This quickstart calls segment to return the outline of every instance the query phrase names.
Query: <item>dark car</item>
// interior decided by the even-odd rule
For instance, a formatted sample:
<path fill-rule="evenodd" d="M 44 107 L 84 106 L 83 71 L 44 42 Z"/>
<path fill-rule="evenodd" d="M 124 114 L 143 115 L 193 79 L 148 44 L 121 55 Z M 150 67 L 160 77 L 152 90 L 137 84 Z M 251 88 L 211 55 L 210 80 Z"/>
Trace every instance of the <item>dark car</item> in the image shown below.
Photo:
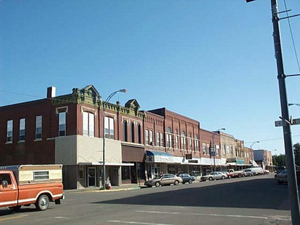
<path fill-rule="evenodd" d="M 287 170 L 284 170 L 282 171 L 278 174 L 275 175 L 275 178 L 279 184 L 286 183 L 288 183 L 288 175 Z M 297 178 L 297 182 L 299 186 L 300 184 L 300 170 L 297 170 L 296 172 Z"/>
<path fill-rule="evenodd" d="M 182 178 L 183 182 L 183 184 L 187 183 L 187 182 L 191 184 L 194 180 L 195 182 L 195 177 L 193 176 L 188 175 L 190 174 L 179 174 L 178 176 Z"/>

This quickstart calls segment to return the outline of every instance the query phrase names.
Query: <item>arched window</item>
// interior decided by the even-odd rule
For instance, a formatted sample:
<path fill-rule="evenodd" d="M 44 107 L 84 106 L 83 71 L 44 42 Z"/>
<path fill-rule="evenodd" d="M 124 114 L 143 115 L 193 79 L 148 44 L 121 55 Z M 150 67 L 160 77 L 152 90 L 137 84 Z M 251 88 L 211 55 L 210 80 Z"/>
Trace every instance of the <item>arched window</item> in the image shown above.
<path fill-rule="evenodd" d="M 181 134 L 181 149 L 186 149 L 186 136 L 185 131 L 182 131 Z"/>
<path fill-rule="evenodd" d="M 199 141 L 197 133 L 195 136 L 195 151 L 199 151 Z"/>
<path fill-rule="evenodd" d="M 131 126 L 131 142 L 135 143 L 134 142 L 135 136 L 134 124 L 132 121 Z"/>
<path fill-rule="evenodd" d="M 172 148 L 172 136 L 171 129 L 169 126 L 167 129 L 166 139 L 167 143 L 167 147 L 170 148 Z"/>
<path fill-rule="evenodd" d="M 127 128 L 127 121 L 123 121 L 123 140 L 127 142 L 128 141 Z"/>

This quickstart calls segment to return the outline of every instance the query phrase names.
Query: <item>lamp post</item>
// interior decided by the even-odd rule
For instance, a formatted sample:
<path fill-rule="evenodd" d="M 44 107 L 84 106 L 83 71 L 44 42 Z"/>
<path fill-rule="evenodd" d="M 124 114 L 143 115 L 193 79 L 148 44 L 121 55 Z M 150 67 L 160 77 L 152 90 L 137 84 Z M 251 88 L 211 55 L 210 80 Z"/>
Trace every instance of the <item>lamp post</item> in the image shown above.
<path fill-rule="evenodd" d="M 216 166 L 215 162 L 216 152 L 215 148 L 214 144 L 215 146 L 214 140 L 215 132 L 217 132 L 223 130 L 227 130 L 225 128 L 221 128 L 213 132 L 212 139 L 212 151 L 214 158 L 214 171 L 216 171 Z"/>
<path fill-rule="evenodd" d="M 105 115 L 106 105 L 115 94 L 119 92 L 126 93 L 127 90 L 125 89 L 121 89 L 119 90 L 114 92 L 109 95 L 105 101 L 103 101 L 103 168 L 102 185 L 103 185 L 102 189 L 106 190 L 106 179 L 105 162 Z"/>
<path fill-rule="evenodd" d="M 250 149 L 252 149 L 252 146 L 257 143 L 261 143 L 258 141 L 253 142 L 250 146 Z"/>

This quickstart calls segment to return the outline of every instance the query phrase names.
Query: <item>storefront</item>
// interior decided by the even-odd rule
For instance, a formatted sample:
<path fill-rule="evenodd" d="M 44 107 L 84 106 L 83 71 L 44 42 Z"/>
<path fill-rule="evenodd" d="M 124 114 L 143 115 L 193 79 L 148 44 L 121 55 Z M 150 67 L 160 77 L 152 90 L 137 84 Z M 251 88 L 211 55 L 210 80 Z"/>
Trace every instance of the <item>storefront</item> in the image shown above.
<path fill-rule="evenodd" d="M 133 165 L 131 167 L 123 166 L 122 167 L 122 184 L 139 183 L 143 183 L 145 180 L 145 165 L 144 161 L 145 155 L 145 151 L 144 146 L 140 144 L 128 143 L 122 143 L 122 163 L 129 163 Z"/>
<path fill-rule="evenodd" d="M 161 152 L 157 151 L 147 150 L 146 153 L 146 161 L 145 159 L 146 166 L 146 170 L 145 172 L 147 176 L 146 179 L 153 179 L 154 177 L 160 175 L 158 174 L 169 173 L 176 174 L 182 170 L 181 165 L 183 158 L 184 157 L 176 157 L 166 152 Z"/>

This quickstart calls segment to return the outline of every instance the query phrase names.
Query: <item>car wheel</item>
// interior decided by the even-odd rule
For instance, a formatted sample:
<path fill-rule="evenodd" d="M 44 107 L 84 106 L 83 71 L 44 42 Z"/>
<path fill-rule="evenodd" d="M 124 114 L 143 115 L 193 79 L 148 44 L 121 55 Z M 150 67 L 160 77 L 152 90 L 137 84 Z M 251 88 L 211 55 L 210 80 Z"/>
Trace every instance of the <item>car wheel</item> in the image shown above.
<path fill-rule="evenodd" d="M 222 180 L 226 179 L 225 178 L 225 176 L 222 176 Z"/>
<path fill-rule="evenodd" d="M 48 196 L 43 194 L 43 195 L 40 196 L 35 204 L 35 205 L 37 209 L 37 210 L 42 211 L 46 210 L 49 206 L 49 198 Z"/>
<path fill-rule="evenodd" d="M 214 179 L 211 177 L 209 177 L 209 181 L 212 181 Z"/>
<path fill-rule="evenodd" d="M 174 185 L 176 185 L 176 187 L 179 183 L 179 181 L 177 180 L 175 180 Z"/>
<path fill-rule="evenodd" d="M 231 179 L 231 176 L 228 176 L 229 179 Z"/>
<path fill-rule="evenodd" d="M 189 184 L 193 183 L 192 182 L 192 180 L 189 180 Z"/>
<path fill-rule="evenodd" d="M 155 185 L 157 187 L 159 187 L 160 186 L 160 182 L 156 182 Z"/>

